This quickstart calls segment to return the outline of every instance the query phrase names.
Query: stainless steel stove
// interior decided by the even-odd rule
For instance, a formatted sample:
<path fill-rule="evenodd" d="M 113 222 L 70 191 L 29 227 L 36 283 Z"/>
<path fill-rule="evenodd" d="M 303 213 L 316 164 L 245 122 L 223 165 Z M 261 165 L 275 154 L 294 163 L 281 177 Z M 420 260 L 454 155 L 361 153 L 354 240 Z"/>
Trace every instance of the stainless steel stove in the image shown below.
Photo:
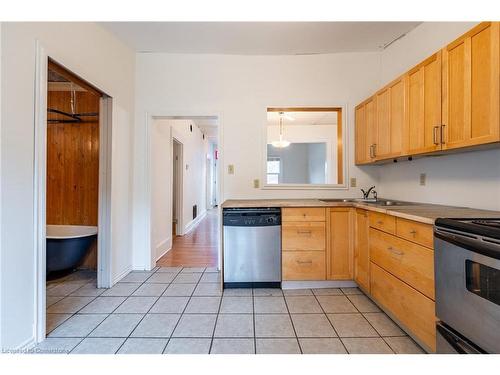
<path fill-rule="evenodd" d="M 437 324 L 437 352 L 469 354 L 484 353 L 500 353 L 500 218 L 480 218 L 476 219 L 436 219 L 434 232 L 435 244 L 436 314 L 439 320 Z"/>

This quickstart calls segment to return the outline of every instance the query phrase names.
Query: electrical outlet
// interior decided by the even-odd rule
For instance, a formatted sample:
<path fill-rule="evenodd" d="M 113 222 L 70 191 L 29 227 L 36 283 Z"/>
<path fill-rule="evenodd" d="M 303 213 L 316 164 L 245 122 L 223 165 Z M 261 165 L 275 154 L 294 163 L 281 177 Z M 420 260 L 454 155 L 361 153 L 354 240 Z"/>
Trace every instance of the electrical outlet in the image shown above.
<path fill-rule="evenodd" d="M 357 185 L 357 179 L 355 177 L 351 177 L 353 178 L 350 178 L 350 187 L 356 187 Z"/>
<path fill-rule="evenodd" d="M 255 179 L 254 178 L 253 183 L 254 188 L 259 188 L 260 186 L 260 181 L 259 179 Z"/>
<path fill-rule="evenodd" d="M 419 177 L 419 182 L 420 186 L 425 186 L 426 184 L 426 175 L 425 173 L 421 173 Z"/>
<path fill-rule="evenodd" d="M 234 175 L 234 165 L 228 165 L 228 174 L 230 175 Z"/>

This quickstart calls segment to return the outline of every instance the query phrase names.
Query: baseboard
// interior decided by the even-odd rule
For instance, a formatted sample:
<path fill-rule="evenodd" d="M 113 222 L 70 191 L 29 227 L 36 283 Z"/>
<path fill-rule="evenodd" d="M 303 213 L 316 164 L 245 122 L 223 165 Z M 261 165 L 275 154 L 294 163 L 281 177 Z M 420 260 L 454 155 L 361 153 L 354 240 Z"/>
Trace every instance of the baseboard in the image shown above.
<path fill-rule="evenodd" d="M 333 281 L 335 280 L 329 280 L 325 281 L 282 281 L 282 289 L 300 289 L 323 288 L 340 288 L 357 287 L 357 285 L 354 281 L 348 280 L 342 281 L 344 280 Z"/>
<path fill-rule="evenodd" d="M 155 261 L 157 261 L 169 251 L 171 250 L 172 246 L 172 238 L 170 237 L 168 237 L 157 245 L 155 249 L 155 254 L 161 253 L 160 254 L 160 255 L 156 257 Z"/>
<path fill-rule="evenodd" d="M 132 271 L 132 266 L 128 266 L 123 272 L 114 278 L 112 280 L 112 284 L 111 286 L 115 285 L 117 283 Z"/>
<path fill-rule="evenodd" d="M 187 225 L 186 226 L 184 231 L 184 235 L 188 234 L 189 232 L 193 230 L 206 215 L 207 214 L 207 210 L 206 210 L 199 215 Z"/>

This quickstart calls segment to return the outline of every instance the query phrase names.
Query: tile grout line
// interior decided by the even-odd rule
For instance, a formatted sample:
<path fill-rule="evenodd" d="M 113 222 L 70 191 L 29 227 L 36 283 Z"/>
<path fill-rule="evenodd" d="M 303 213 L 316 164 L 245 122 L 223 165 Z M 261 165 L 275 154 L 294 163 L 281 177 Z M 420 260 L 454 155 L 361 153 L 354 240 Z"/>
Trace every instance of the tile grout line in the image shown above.
<path fill-rule="evenodd" d="M 319 305 L 329 323 L 340 342 L 344 348 L 347 354 L 351 354 L 350 353 L 342 340 L 342 339 L 339 334 L 335 328 L 333 324 L 330 320 L 321 303 L 314 292 L 313 291 L 313 295 L 315 299 Z M 339 288 L 339 289 L 343 295 L 343 291 Z"/>
<path fill-rule="evenodd" d="M 210 343 L 208 354 L 211 354 L 215 334 L 216 326 L 217 328 L 218 318 L 220 313 L 223 297 L 224 299 L 224 289 L 222 289 L 217 313 L 215 322 Z"/>
<path fill-rule="evenodd" d="M 288 314 L 288 316 L 291 322 L 293 331 L 294 331 L 295 337 L 296 340 L 299 348 L 300 354 L 303 354 L 303 352 L 295 327 L 295 325 L 292 318 L 288 305 L 285 294 L 283 291 L 283 297 Z"/>
<path fill-rule="evenodd" d="M 366 318 L 363 313 L 349 297 L 349 294 L 345 293 L 342 289 L 342 292 L 346 297 L 349 301 L 355 308 L 362 317 L 369 325 L 378 335 L 378 338 L 382 339 L 382 340 L 389 348 L 394 354 L 396 354 L 392 348 L 383 338 L 378 331 Z M 361 295 L 368 299 L 370 299 L 363 293 L 365 292 L 361 292 L 361 294 L 355 294 L 357 295 Z M 373 303 L 371 300 L 369 301 Z M 378 305 L 377 308 L 378 310 Z M 375 311 L 378 312 L 380 311 Z"/>
<path fill-rule="evenodd" d="M 141 283 L 133 290 L 129 296 L 125 296 L 125 299 L 114 309 L 95 327 L 82 339 L 80 343 L 73 348 L 70 353 L 72 353 L 85 339 L 90 338 L 90 336 L 97 328 L 101 326 L 101 324 L 109 318 L 121 305 L 127 301 L 129 297 L 145 283 L 156 271 L 155 271 Z M 120 284 L 118 282 L 110 288 L 105 288 L 108 290 L 112 289 L 116 284 Z M 119 297 L 121 296 L 106 296 L 108 297 Z M 122 344 L 126 341 L 127 337 Z M 97 296 L 101 298 L 101 295 Z M 80 315 L 86 315 L 84 314 L 78 314 Z M 80 312 L 83 308 L 79 310 Z M 124 283 L 122 284 L 126 284 L 128 283 Z M 98 298 L 96 296 L 96 298 L 94 300 Z M 79 313 L 77 312 L 75 315 Z M 142 321 L 143 317 L 140 321 Z M 89 315 L 91 314 L 86 314 Z M 120 347 L 121 349 L 121 344 Z"/>
<path fill-rule="evenodd" d="M 172 330 L 166 346 L 165 347 L 162 353 L 162 354 L 166 354 L 164 353 L 168 345 L 173 337 L 172 337 L 175 332 L 176 329 L 183 317 L 187 308 L 188 307 L 191 300 L 206 270 L 206 268 L 204 268 L 204 270 L 201 275 L 196 284 L 196 285 L 190 295 L 187 302 L 182 311 L 177 322 Z M 188 267 L 181 267 L 181 268 L 176 276 L 177 278 L 177 275 L 181 274 L 182 270 Z"/>

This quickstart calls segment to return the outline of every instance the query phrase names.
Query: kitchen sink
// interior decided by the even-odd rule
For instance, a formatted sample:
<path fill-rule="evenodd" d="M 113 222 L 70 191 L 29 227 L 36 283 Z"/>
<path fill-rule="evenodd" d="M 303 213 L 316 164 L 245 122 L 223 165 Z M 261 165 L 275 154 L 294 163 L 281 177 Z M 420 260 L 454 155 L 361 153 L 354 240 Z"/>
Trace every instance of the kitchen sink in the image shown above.
<path fill-rule="evenodd" d="M 410 202 L 393 200 L 381 199 L 376 200 L 372 199 L 353 198 L 348 199 L 336 198 L 331 199 L 320 199 L 321 202 L 330 203 L 343 203 L 356 202 L 363 203 L 371 205 L 380 206 L 406 206 L 420 204 L 418 203 Z"/>

